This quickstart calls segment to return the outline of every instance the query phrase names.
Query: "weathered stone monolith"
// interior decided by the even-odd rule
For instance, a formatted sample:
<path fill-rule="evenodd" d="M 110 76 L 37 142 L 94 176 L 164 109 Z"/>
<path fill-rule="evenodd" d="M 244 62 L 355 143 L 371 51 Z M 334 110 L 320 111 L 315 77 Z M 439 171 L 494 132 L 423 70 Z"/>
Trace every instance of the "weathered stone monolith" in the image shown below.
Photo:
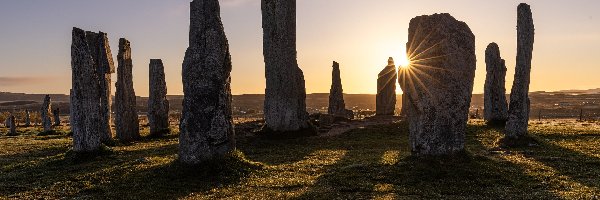
<path fill-rule="evenodd" d="M 58 108 L 55 109 L 51 112 L 53 112 L 54 122 L 53 126 L 59 126 L 61 125 L 60 114 L 60 109 Z"/>
<path fill-rule="evenodd" d="M 7 117 L 4 123 L 4 124 L 6 128 L 10 128 L 11 126 L 10 116 L 13 116 L 11 115 Z"/>
<path fill-rule="evenodd" d="M 182 115 L 180 124 L 179 155 L 179 160 L 188 164 L 198 164 L 211 159 L 222 157 L 229 152 L 235 149 L 235 142 L 231 103 L 232 99 L 230 86 L 232 65 L 228 41 L 220 17 L 220 6 L 218 0 L 193 0 L 191 4 L 189 47 L 186 52 L 183 64 L 182 77 L 184 89 L 184 95 Z"/>
<path fill-rule="evenodd" d="M 126 142 L 131 142 L 140 138 L 139 129 L 139 121 L 136 106 L 136 98 L 135 91 L 133 87 L 132 66 L 133 68 L 131 53 L 130 42 L 124 38 L 120 38 L 119 43 L 119 52 L 117 58 L 118 63 L 116 88 L 115 101 L 115 105 L 116 109 L 115 118 L 116 135 L 119 140 Z"/>
<path fill-rule="evenodd" d="M 14 136 L 17 135 L 16 126 L 17 126 L 16 124 L 16 120 L 14 115 L 11 115 L 8 119 L 10 123 L 9 122 L 10 128 L 9 133 L 6 135 L 10 136 Z"/>
<path fill-rule="evenodd" d="M 341 81 L 339 63 L 334 61 L 332 68 L 333 68 L 332 73 L 332 84 L 330 89 L 329 100 L 328 114 L 332 115 L 336 117 L 340 117 L 349 119 L 353 119 L 354 117 L 353 111 L 345 108 L 345 103 L 343 93 L 343 89 Z"/>
<path fill-rule="evenodd" d="M 163 63 L 161 59 L 151 59 L 149 66 L 150 75 L 149 80 L 149 88 L 150 90 L 148 104 L 148 117 L 150 129 L 150 136 L 161 136 L 170 132 L 169 119 L 169 102 L 167 99 L 167 90 L 165 78 L 164 67 Z"/>
<path fill-rule="evenodd" d="M 505 133 L 508 138 L 518 138 L 527 135 L 528 122 L 530 109 L 530 100 L 528 95 L 529 91 L 531 66 L 533 51 L 535 29 L 532 17 L 532 13 L 529 5 L 523 3 L 518 6 L 517 39 L 517 51 L 516 66 L 513 85 L 511 90 L 509 110 L 508 120 L 505 129 Z"/>
<path fill-rule="evenodd" d="M 30 112 L 31 111 L 27 110 L 25 112 L 25 125 L 26 127 L 30 127 L 31 125 L 31 119 Z"/>
<path fill-rule="evenodd" d="M 43 102 L 41 110 L 41 115 L 42 125 L 45 133 L 52 130 L 52 121 L 50 115 L 51 111 L 52 113 L 51 104 L 51 97 L 48 95 L 46 95 Z"/>
<path fill-rule="evenodd" d="M 88 32 L 88 34 L 94 34 L 97 38 L 90 41 L 94 41 L 98 42 L 95 44 L 97 55 L 94 59 L 96 62 L 96 73 L 98 73 L 99 88 L 100 96 L 100 104 L 99 108 L 100 114 L 100 121 L 98 122 L 100 126 L 100 134 L 102 142 L 107 142 L 112 140 L 113 135 L 111 125 L 111 106 L 112 102 L 111 89 L 111 79 L 112 73 L 115 73 L 115 68 L 113 59 L 109 44 L 109 41 L 106 33 L 102 33 L 96 34 L 92 32 Z M 93 38 L 92 36 L 87 39 Z"/>
<path fill-rule="evenodd" d="M 296 39 L 296 0 L 261 0 L 263 38 L 263 51 L 265 66 L 266 84 L 264 110 L 265 123 L 267 128 L 273 131 L 296 131 L 309 127 L 308 120 L 308 114 L 306 110 L 306 93 L 304 77 L 302 70 L 298 66 L 297 62 Z"/>
<path fill-rule="evenodd" d="M 396 99 L 396 81 L 398 76 L 393 58 L 391 56 L 388 60 L 388 65 L 378 74 L 377 85 L 376 108 L 376 116 L 393 116 L 395 111 Z"/>
<path fill-rule="evenodd" d="M 487 46 L 485 54 L 486 70 L 486 81 L 484 87 L 484 119 L 491 124 L 505 124 L 508 117 L 508 107 L 506 99 L 505 78 L 507 69 L 505 65 L 505 60 L 501 58 L 499 48 L 496 43 L 492 43 Z"/>
<path fill-rule="evenodd" d="M 100 33 L 86 32 L 77 28 L 73 28 L 72 35 L 71 57 L 72 75 L 72 88 L 70 92 L 71 103 L 70 114 L 70 123 L 73 134 L 73 148 L 75 152 L 89 152 L 99 150 L 101 146 L 102 139 L 109 140 L 111 139 L 107 132 L 107 127 L 109 123 L 106 117 L 106 102 L 108 93 L 106 87 L 107 73 L 111 71 L 112 59 L 108 45 L 106 34 L 101 32 Z"/>
<path fill-rule="evenodd" d="M 475 37 L 466 23 L 457 20 L 449 14 L 443 14 L 425 15 L 414 18 L 410 21 L 407 48 L 407 54 L 411 59 L 410 67 L 401 71 L 401 76 L 404 80 L 399 81 L 403 90 L 408 92 L 408 105 L 409 137 L 411 150 L 413 155 L 444 155 L 456 153 L 464 150 L 466 125 L 468 118 L 476 66 L 475 45 Z"/>

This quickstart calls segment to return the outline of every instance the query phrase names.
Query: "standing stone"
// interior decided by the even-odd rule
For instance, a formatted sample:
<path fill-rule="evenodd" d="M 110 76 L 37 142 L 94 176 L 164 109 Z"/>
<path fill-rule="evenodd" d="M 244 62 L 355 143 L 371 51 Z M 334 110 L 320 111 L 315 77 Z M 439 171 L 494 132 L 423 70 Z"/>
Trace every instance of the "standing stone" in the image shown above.
<path fill-rule="evenodd" d="M 53 110 L 54 124 L 54 126 L 59 126 L 61 125 L 60 114 L 60 110 L 61 109 L 57 108 Z"/>
<path fill-rule="evenodd" d="M 119 140 L 126 142 L 134 141 L 140 138 L 139 129 L 139 121 L 136 106 L 136 97 L 133 85 L 132 69 L 133 65 L 132 64 L 130 42 L 124 38 L 120 38 L 119 42 L 118 65 L 115 100 L 116 112 L 115 119 L 116 135 Z"/>
<path fill-rule="evenodd" d="M 112 56 L 107 35 L 106 33 L 98 32 L 100 33 L 87 32 L 88 38 L 88 45 L 90 46 L 91 52 L 95 53 L 93 58 L 95 62 L 96 71 L 98 79 L 100 103 L 98 109 L 99 109 L 100 119 L 98 122 L 101 129 L 99 129 L 102 143 L 112 140 L 113 135 L 111 127 L 111 105 L 112 101 L 111 90 L 111 74 L 115 72 L 114 62 Z"/>
<path fill-rule="evenodd" d="M 222 157 L 229 152 L 235 149 L 235 142 L 231 103 L 232 99 L 230 86 L 232 66 L 228 43 L 220 17 L 220 8 L 218 0 L 193 0 L 191 4 L 190 40 L 183 64 L 182 78 L 184 89 L 184 95 L 182 116 L 180 124 L 180 145 L 179 160 L 188 164 L 199 164 L 210 159 Z"/>
<path fill-rule="evenodd" d="M 329 100 L 328 114 L 332 115 L 336 117 L 341 117 L 349 119 L 353 119 L 354 117 L 353 111 L 345 108 L 345 105 L 343 93 L 343 89 L 341 81 L 339 63 L 333 61 L 332 79 L 332 83 L 330 91 Z"/>
<path fill-rule="evenodd" d="M 507 69 L 505 65 L 505 60 L 501 58 L 499 48 L 496 43 L 492 43 L 487 46 L 485 57 L 487 75 L 486 76 L 486 80 L 484 88 L 484 118 L 488 123 L 495 124 L 505 124 L 508 117 L 508 107 L 506 99 L 505 78 Z"/>
<path fill-rule="evenodd" d="M 30 127 L 31 125 L 31 121 L 30 112 L 31 111 L 27 110 L 25 112 L 25 125 L 26 127 Z"/>
<path fill-rule="evenodd" d="M 86 32 L 77 28 L 73 28 L 72 35 L 71 57 L 72 75 L 71 103 L 70 116 L 71 130 L 73 133 L 73 147 L 75 152 L 86 152 L 95 151 L 100 149 L 102 139 L 106 140 L 110 140 L 112 136 L 107 133 L 107 129 L 109 122 L 106 116 L 108 113 L 106 109 L 107 104 L 106 100 L 110 97 L 107 86 L 107 78 L 110 79 L 109 73 L 113 67 L 112 57 L 105 33 L 101 33 Z"/>
<path fill-rule="evenodd" d="M 6 128 L 10 128 L 11 126 L 11 120 L 10 122 L 11 118 L 9 117 L 13 115 L 11 115 L 7 117 L 4 123 Z"/>
<path fill-rule="evenodd" d="M 296 0 L 261 0 L 263 38 L 263 51 L 265 66 L 266 84 L 264 110 L 265 122 L 266 128 L 275 131 L 295 131 L 309 127 L 308 120 L 308 114 L 306 110 L 306 96 L 304 76 L 302 71 L 298 66 L 297 62 L 296 39 Z"/>
<path fill-rule="evenodd" d="M 150 129 L 150 136 L 161 136 L 170 132 L 169 119 L 169 102 L 167 99 L 167 90 L 165 78 L 164 67 L 162 60 L 158 59 L 151 59 L 149 67 L 150 75 L 149 80 L 149 88 L 148 113 L 148 117 Z"/>
<path fill-rule="evenodd" d="M 396 81 L 398 76 L 397 73 L 393 58 L 391 56 L 388 60 L 388 65 L 378 74 L 377 85 L 376 108 L 376 116 L 393 116 L 395 111 L 396 99 Z"/>
<path fill-rule="evenodd" d="M 42 125 L 45 133 L 52 130 L 52 121 L 50 115 L 52 109 L 51 108 L 51 99 L 49 95 L 46 95 L 43 102 L 41 110 L 41 115 Z"/>
<path fill-rule="evenodd" d="M 457 20 L 449 14 L 443 14 L 425 15 L 414 18 L 410 21 L 407 48 L 407 54 L 411 59 L 411 66 L 402 72 L 401 76 L 404 80 L 400 80 L 402 91 L 408 91 L 408 105 L 409 137 L 411 150 L 414 155 L 444 155 L 456 153 L 464 150 L 466 125 L 468 118 L 476 66 L 475 45 L 475 37 L 466 23 Z"/>
<path fill-rule="evenodd" d="M 15 117 L 16 116 L 12 115 L 7 119 L 9 119 L 10 131 L 7 135 L 10 136 L 15 136 L 17 135 L 16 128 L 16 122 Z"/>
<path fill-rule="evenodd" d="M 518 6 L 517 45 L 517 53 L 515 75 L 510 97 L 509 115 L 505 130 L 506 136 L 510 138 L 518 138 L 527 135 L 528 122 L 530 109 L 530 100 L 528 95 L 529 91 L 531 66 L 535 30 L 531 11 L 529 5 L 523 3 Z"/>

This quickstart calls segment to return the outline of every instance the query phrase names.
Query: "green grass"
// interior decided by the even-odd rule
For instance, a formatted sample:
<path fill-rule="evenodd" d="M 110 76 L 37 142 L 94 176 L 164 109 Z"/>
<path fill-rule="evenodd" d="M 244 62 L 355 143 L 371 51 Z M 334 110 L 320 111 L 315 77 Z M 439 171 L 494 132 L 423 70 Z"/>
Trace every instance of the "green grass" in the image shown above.
<path fill-rule="evenodd" d="M 500 148 L 497 143 L 502 137 L 501 130 L 487 126 L 478 121 L 472 121 L 468 128 L 466 154 L 452 157 L 412 158 L 407 145 L 408 137 L 407 124 L 401 123 L 358 129 L 339 136 L 270 140 L 258 137 L 238 136 L 238 150 L 222 160 L 197 167 L 185 166 L 177 162 L 177 134 L 158 139 L 148 139 L 128 145 L 117 143 L 107 154 L 84 161 L 73 160 L 70 155 L 71 139 L 65 135 L 38 136 L 34 129 L 24 130 L 20 136 L 12 137 L 0 136 L 0 197 L 20 199 L 56 198 L 111 199 L 173 199 L 177 198 L 202 199 L 226 198 L 283 199 L 429 199 L 434 198 L 505 199 L 509 198 L 528 199 L 587 199 L 600 198 L 600 134 L 598 126 L 590 126 L 571 123 L 531 123 L 530 132 L 539 145 L 506 149 Z"/>

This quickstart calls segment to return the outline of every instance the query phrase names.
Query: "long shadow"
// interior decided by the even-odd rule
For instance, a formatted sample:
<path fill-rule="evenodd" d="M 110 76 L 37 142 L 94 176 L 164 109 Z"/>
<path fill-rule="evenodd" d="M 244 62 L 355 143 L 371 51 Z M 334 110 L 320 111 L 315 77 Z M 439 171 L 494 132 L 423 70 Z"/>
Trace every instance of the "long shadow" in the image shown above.
<path fill-rule="evenodd" d="M 335 165 L 328 168 L 327 173 L 317 180 L 299 199 L 342 199 L 351 198 L 368 199 L 378 195 L 391 194 L 395 197 L 402 198 L 470 198 L 477 196 L 484 199 L 523 198 L 529 197 L 554 199 L 558 197 L 549 191 L 540 188 L 540 183 L 526 174 L 522 168 L 509 162 L 491 158 L 483 155 L 473 154 L 468 152 L 463 155 L 448 157 L 417 158 L 408 156 L 408 152 L 402 153 L 397 164 L 391 165 L 382 164 L 371 160 L 364 163 L 356 163 L 357 160 L 364 160 L 359 150 L 349 150 L 345 157 Z M 405 123 L 402 130 L 398 130 L 402 135 L 392 140 L 401 140 L 401 145 L 397 148 L 403 151 L 407 151 L 408 131 Z M 467 138 L 469 145 L 469 151 L 478 151 L 486 149 L 476 139 L 472 131 Z M 373 157 L 379 157 L 386 151 L 382 150 L 372 154 Z"/>

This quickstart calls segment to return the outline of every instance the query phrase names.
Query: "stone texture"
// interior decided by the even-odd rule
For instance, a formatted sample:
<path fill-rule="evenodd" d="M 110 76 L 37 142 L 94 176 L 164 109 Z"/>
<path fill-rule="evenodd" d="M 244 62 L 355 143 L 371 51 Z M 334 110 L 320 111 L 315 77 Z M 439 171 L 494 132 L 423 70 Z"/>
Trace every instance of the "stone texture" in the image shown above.
<path fill-rule="evenodd" d="M 170 132 L 169 121 L 169 102 L 167 99 L 167 90 L 165 78 L 164 67 L 162 60 L 158 59 L 151 59 L 150 62 L 149 69 L 150 73 L 149 82 L 150 83 L 149 88 L 150 90 L 148 104 L 148 115 L 150 130 L 150 135 L 155 136 L 161 136 Z"/>
<path fill-rule="evenodd" d="M 475 37 L 466 23 L 457 20 L 449 14 L 434 14 L 421 16 L 414 18 L 410 21 L 407 48 L 407 54 L 411 60 L 411 64 L 408 69 L 402 71 L 400 84 L 403 91 L 408 91 L 408 103 L 409 139 L 412 155 L 444 155 L 456 153 L 464 150 L 466 125 L 468 118 L 476 66 L 475 45 Z"/>
<path fill-rule="evenodd" d="M 10 136 L 14 136 L 17 135 L 16 128 L 16 120 L 14 115 L 12 115 L 8 118 L 9 120 L 10 130 L 8 131 L 11 131 L 7 134 Z"/>
<path fill-rule="evenodd" d="M 41 110 L 41 115 L 42 125 L 45 133 L 52 130 L 52 121 L 50 115 L 51 111 L 52 113 L 51 104 L 51 97 L 48 95 L 46 95 L 43 102 Z"/>
<path fill-rule="evenodd" d="M 120 38 L 119 43 L 119 52 L 117 58 L 118 63 L 115 102 L 115 119 L 116 135 L 119 140 L 126 142 L 137 140 L 140 138 L 139 129 L 139 121 L 136 106 L 136 98 L 135 91 L 133 87 L 132 66 L 133 68 L 131 53 L 130 42 L 124 38 Z"/>
<path fill-rule="evenodd" d="M 393 116 L 395 111 L 396 99 L 396 82 L 398 75 L 394 61 L 391 56 L 388 60 L 388 65 L 378 74 L 377 85 L 376 108 L 376 116 Z"/>
<path fill-rule="evenodd" d="M 53 110 L 54 124 L 52 125 L 56 126 L 60 126 L 61 125 L 60 114 L 60 110 L 61 109 L 57 108 Z"/>
<path fill-rule="evenodd" d="M 309 127 L 308 120 L 308 114 L 306 111 L 306 96 L 304 76 L 302 71 L 298 66 L 297 62 L 296 39 L 296 0 L 261 0 L 263 39 L 263 51 L 265 66 L 266 84 L 264 110 L 265 124 L 268 129 L 275 131 L 295 131 Z"/>
<path fill-rule="evenodd" d="M 535 29 L 532 17 L 532 13 L 529 5 L 523 3 L 518 6 L 517 39 L 517 53 L 515 75 L 510 97 L 509 114 L 507 123 L 505 129 L 506 136 L 510 138 L 518 138 L 527 135 L 528 122 L 530 109 L 530 100 L 528 95 L 529 91 L 531 66 L 533 51 Z"/>
<path fill-rule="evenodd" d="M 5 121 L 4 124 L 6 128 L 10 128 L 11 126 L 11 121 L 9 120 L 11 120 L 10 116 L 8 116 Z"/>
<path fill-rule="evenodd" d="M 26 127 L 30 127 L 31 125 L 31 117 L 30 112 L 31 111 L 27 110 L 25 112 L 25 125 Z"/>
<path fill-rule="evenodd" d="M 353 111 L 345 108 L 345 105 L 343 93 L 343 89 L 341 81 L 339 63 L 334 61 L 332 68 L 333 68 L 332 73 L 332 84 L 330 89 L 329 100 L 328 114 L 338 117 L 341 117 L 349 119 L 353 119 L 354 117 Z"/>
<path fill-rule="evenodd" d="M 220 17 L 220 8 L 218 0 L 194 0 L 191 4 L 190 42 L 183 63 L 182 77 L 184 89 L 184 95 L 182 116 L 180 124 L 179 155 L 179 160 L 188 164 L 198 164 L 211 159 L 222 157 L 229 152 L 235 149 L 235 141 L 231 103 L 232 99 L 230 86 L 232 65 L 229 50 L 229 46 Z"/>
<path fill-rule="evenodd" d="M 75 152 L 86 152 L 99 150 L 102 139 L 106 140 L 110 140 L 112 135 L 108 130 L 110 117 L 107 108 L 110 97 L 110 81 L 110 75 L 114 70 L 111 53 L 106 34 L 101 32 L 100 33 L 86 32 L 77 28 L 73 28 L 72 34 L 71 57 L 72 76 L 71 103 L 70 116 L 71 130 L 73 133 L 73 148 Z"/>
<path fill-rule="evenodd" d="M 504 124 L 508 117 L 508 107 L 506 99 L 505 78 L 507 69 L 505 65 L 505 60 L 501 58 L 499 48 L 496 43 L 492 43 L 487 46 L 485 55 L 486 69 L 486 80 L 484 88 L 484 119 L 489 123 L 497 123 Z"/>

